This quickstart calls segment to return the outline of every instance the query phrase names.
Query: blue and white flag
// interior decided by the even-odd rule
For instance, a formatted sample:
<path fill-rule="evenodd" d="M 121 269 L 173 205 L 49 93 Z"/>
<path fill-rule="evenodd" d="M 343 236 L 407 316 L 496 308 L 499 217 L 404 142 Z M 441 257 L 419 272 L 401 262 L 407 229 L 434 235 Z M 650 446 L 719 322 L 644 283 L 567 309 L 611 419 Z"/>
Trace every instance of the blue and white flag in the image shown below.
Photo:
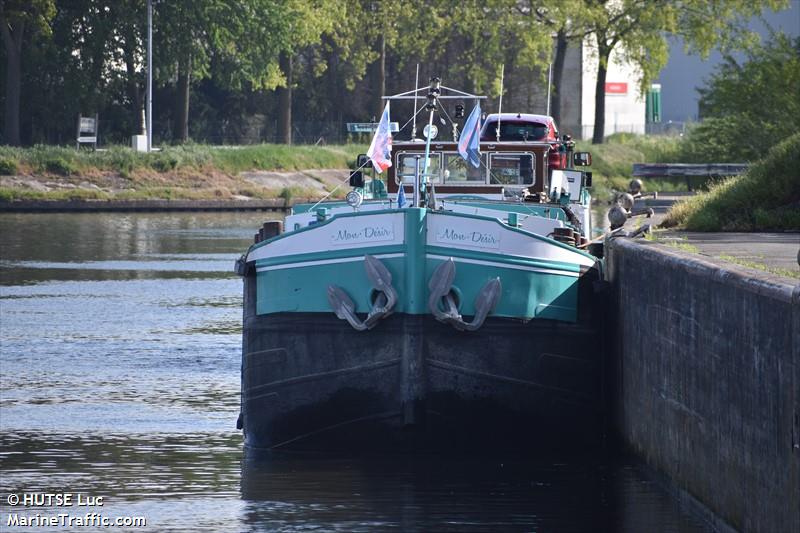
<path fill-rule="evenodd" d="M 397 196 L 397 200 L 398 208 L 402 208 L 405 207 L 406 203 L 406 199 L 404 191 L 404 186 L 400 183 L 399 191 Z"/>
<path fill-rule="evenodd" d="M 387 102 L 371 144 L 366 154 L 370 159 L 376 172 L 379 174 L 391 166 L 391 156 L 392 138 L 390 128 L 390 109 L 389 102 Z"/>
<path fill-rule="evenodd" d="M 480 132 L 481 126 L 480 121 L 481 111 L 479 103 L 477 103 L 470 114 L 465 123 L 458 142 L 458 151 L 462 158 L 468 161 L 477 169 L 480 165 Z"/>

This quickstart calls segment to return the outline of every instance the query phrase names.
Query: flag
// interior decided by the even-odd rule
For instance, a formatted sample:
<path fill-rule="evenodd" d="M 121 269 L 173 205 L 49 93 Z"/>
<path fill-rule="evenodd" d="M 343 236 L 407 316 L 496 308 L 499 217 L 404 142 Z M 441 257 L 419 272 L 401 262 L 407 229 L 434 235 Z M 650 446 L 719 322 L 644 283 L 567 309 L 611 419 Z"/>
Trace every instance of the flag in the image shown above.
<path fill-rule="evenodd" d="M 397 198 L 398 208 L 403 208 L 406 204 L 406 199 L 404 191 L 404 187 L 402 183 L 401 182 L 399 189 L 399 190 Z"/>
<path fill-rule="evenodd" d="M 390 130 L 390 111 L 389 102 L 387 102 L 376 131 L 369 148 L 367 154 L 371 161 L 375 170 L 379 174 L 391 166 L 391 152 L 392 138 Z"/>
<path fill-rule="evenodd" d="M 477 169 L 480 165 L 480 150 L 479 146 L 480 138 L 480 131 L 481 127 L 480 122 L 481 110 L 478 102 L 473 109 L 466 121 L 459 139 L 458 146 L 458 151 L 462 158 L 468 161 Z"/>

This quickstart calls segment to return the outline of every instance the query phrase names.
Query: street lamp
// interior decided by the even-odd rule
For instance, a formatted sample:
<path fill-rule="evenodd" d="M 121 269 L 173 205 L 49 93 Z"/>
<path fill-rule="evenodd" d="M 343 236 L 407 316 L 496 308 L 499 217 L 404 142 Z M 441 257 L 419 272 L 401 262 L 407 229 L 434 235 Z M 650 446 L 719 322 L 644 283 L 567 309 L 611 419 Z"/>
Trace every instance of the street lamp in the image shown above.
<path fill-rule="evenodd" d="M 147 0 L 147 76 L 146 99 L 146 116 L 147 150 L 149 153 L 152 149 L 152 62 L 152 19 L 153 9 L 152 0 Z"/>

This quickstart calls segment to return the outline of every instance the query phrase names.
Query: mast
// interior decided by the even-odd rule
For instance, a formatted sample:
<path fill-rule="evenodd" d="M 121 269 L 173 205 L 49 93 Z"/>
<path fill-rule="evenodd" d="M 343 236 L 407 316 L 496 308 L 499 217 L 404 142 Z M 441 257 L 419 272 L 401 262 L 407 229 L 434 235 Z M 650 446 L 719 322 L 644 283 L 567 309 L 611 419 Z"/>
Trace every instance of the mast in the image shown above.
<path fill-rule="evenodd" d="M 423 170 L 422 174 L 416 177 L 417 180 L 422 180 L 419 189 L 424 191 L 424 186 L 429 175 L 428 170 L 430 155 L 430 147 L 432 135 L 433 120 L 438 97 L 441 91 L 440 85 L 442 81 L 437 77 L 430 78 L 430 85 L 427 97 L 428 101 L 425 108 L 429 110 L 428 133 L 426 140 L 424 162 Z M 417 204 L 416 207 L 422 206 Z"/>
<path fill-rule="evenodd" d="M 500 94 L 499 102 L 498 117 L 496 129 L 496 140 L 499 144 L 500 140 L 500 129 L 502 109 L 503 88 L 504 78 L 504 63 L 501 67 Z"/>
<path fill-rule="evenodd" d="M 413 122 L 411 135 L 411 139 L 414 140 L 416 137 L 416 125 L 417 105 L 416 90 L 418 86 L 419 76 L 419 62 L 416 66 L 415 89 L 414 107 Z"/>

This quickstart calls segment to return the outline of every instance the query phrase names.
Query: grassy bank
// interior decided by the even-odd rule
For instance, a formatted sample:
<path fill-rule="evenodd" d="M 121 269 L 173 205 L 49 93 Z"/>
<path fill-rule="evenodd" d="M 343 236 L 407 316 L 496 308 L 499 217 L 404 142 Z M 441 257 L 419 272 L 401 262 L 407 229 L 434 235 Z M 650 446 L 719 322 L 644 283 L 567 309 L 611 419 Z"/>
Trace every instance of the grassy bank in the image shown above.
<path fill-rule="evenodd" d="M 678 226 L 691 231 L 745 231 L 800 230 L 800 179 L 797 174 L 800 167 L 800 132 L 775 145 L 762 160 L 754 164 L 747 173 L 712 184 L 707 193 L 702 193 L 674 206 L 663 223 L 664 228 Z"/>
<path fill-rule="evenodd" d="M 303 171 L 309 169 L 344 169 L 352 164 L 357 154 L 365 152 L 367 146 L 354 144 L 335 146 L 306 146 L 260 145 L 237 147 L 194 145 L 164 147 L 160 152 L 136 153 L 126 147 L 118 146 L 95 152 L 64 147 L 40 146 L 29 148 L 0 147 L 0 199 L 68 200 L 73 199 L 221 199 L 236 197 L 268 198 L 292 196 L 315 196 L 315 191 L 292 186 L 268 187 L 256 185 L 240 176 L 243 171 Z M 579 141 L 576 149 L 593 153 L 594 195 L 601 202 L 611 199 L 613 190 L 626 190 L 631 177 L 632 164 L 636 162 L 672 162 L 680 160 L 681 142 L 679 138 L 639 136 L 619 134 L 609 137 L 607 144 L 593 145 L 586 141 Z M 673 191 L 687 189 L 685 180 L 673 178 L 644 181 L 645 190 Z M 11 179 L 7 176 L 25 177 L 30 179 Z"/>
<path fill-rule="evenodd" d="M 101 151 L 77 150 L 68 147 L 38 146 L 27 148 L 0 147 L 0 200 L 28 199 L 32 200 L 111 199 L 127 200 L 148 199 L 210 199 L 318 196 L 320 191 L 292 185 L 272 187 L 255 184 L 241 177 L 240 172 L 260 170 L 282 172 L 315 169 L 346 169 L 366 147 L 359 145 L 319 146 L 258 145 L 239 147 L 186 145 L 165 148 L 153 153 L 137 153 L 126 147 L 113 146 Z"/>
<path fill-rule="evenodd" d="M 126 147 L 113 146 L 101 151 L 79 150 L 65 147 L 47 146 L 36 146 L 29 148 L 0 147 L 0 174 L 49 174 L 58 176 L 91 175 L 98 171 L 116 172 L 125 177 L 140 171 L 164 173 L 180 170 L 213 169 L 220 172 L 233 173 L 258 169 L 267 170 L 298 170 L 328 168 L 347 168 L 358 153 L 363 153 L 365 147 L 360 145 L 316 146 L 257 145 L 237 147 L 198 145 L 189 144 L 175 147 L 165 147 L 156 152 L 138 153 Z"/>

